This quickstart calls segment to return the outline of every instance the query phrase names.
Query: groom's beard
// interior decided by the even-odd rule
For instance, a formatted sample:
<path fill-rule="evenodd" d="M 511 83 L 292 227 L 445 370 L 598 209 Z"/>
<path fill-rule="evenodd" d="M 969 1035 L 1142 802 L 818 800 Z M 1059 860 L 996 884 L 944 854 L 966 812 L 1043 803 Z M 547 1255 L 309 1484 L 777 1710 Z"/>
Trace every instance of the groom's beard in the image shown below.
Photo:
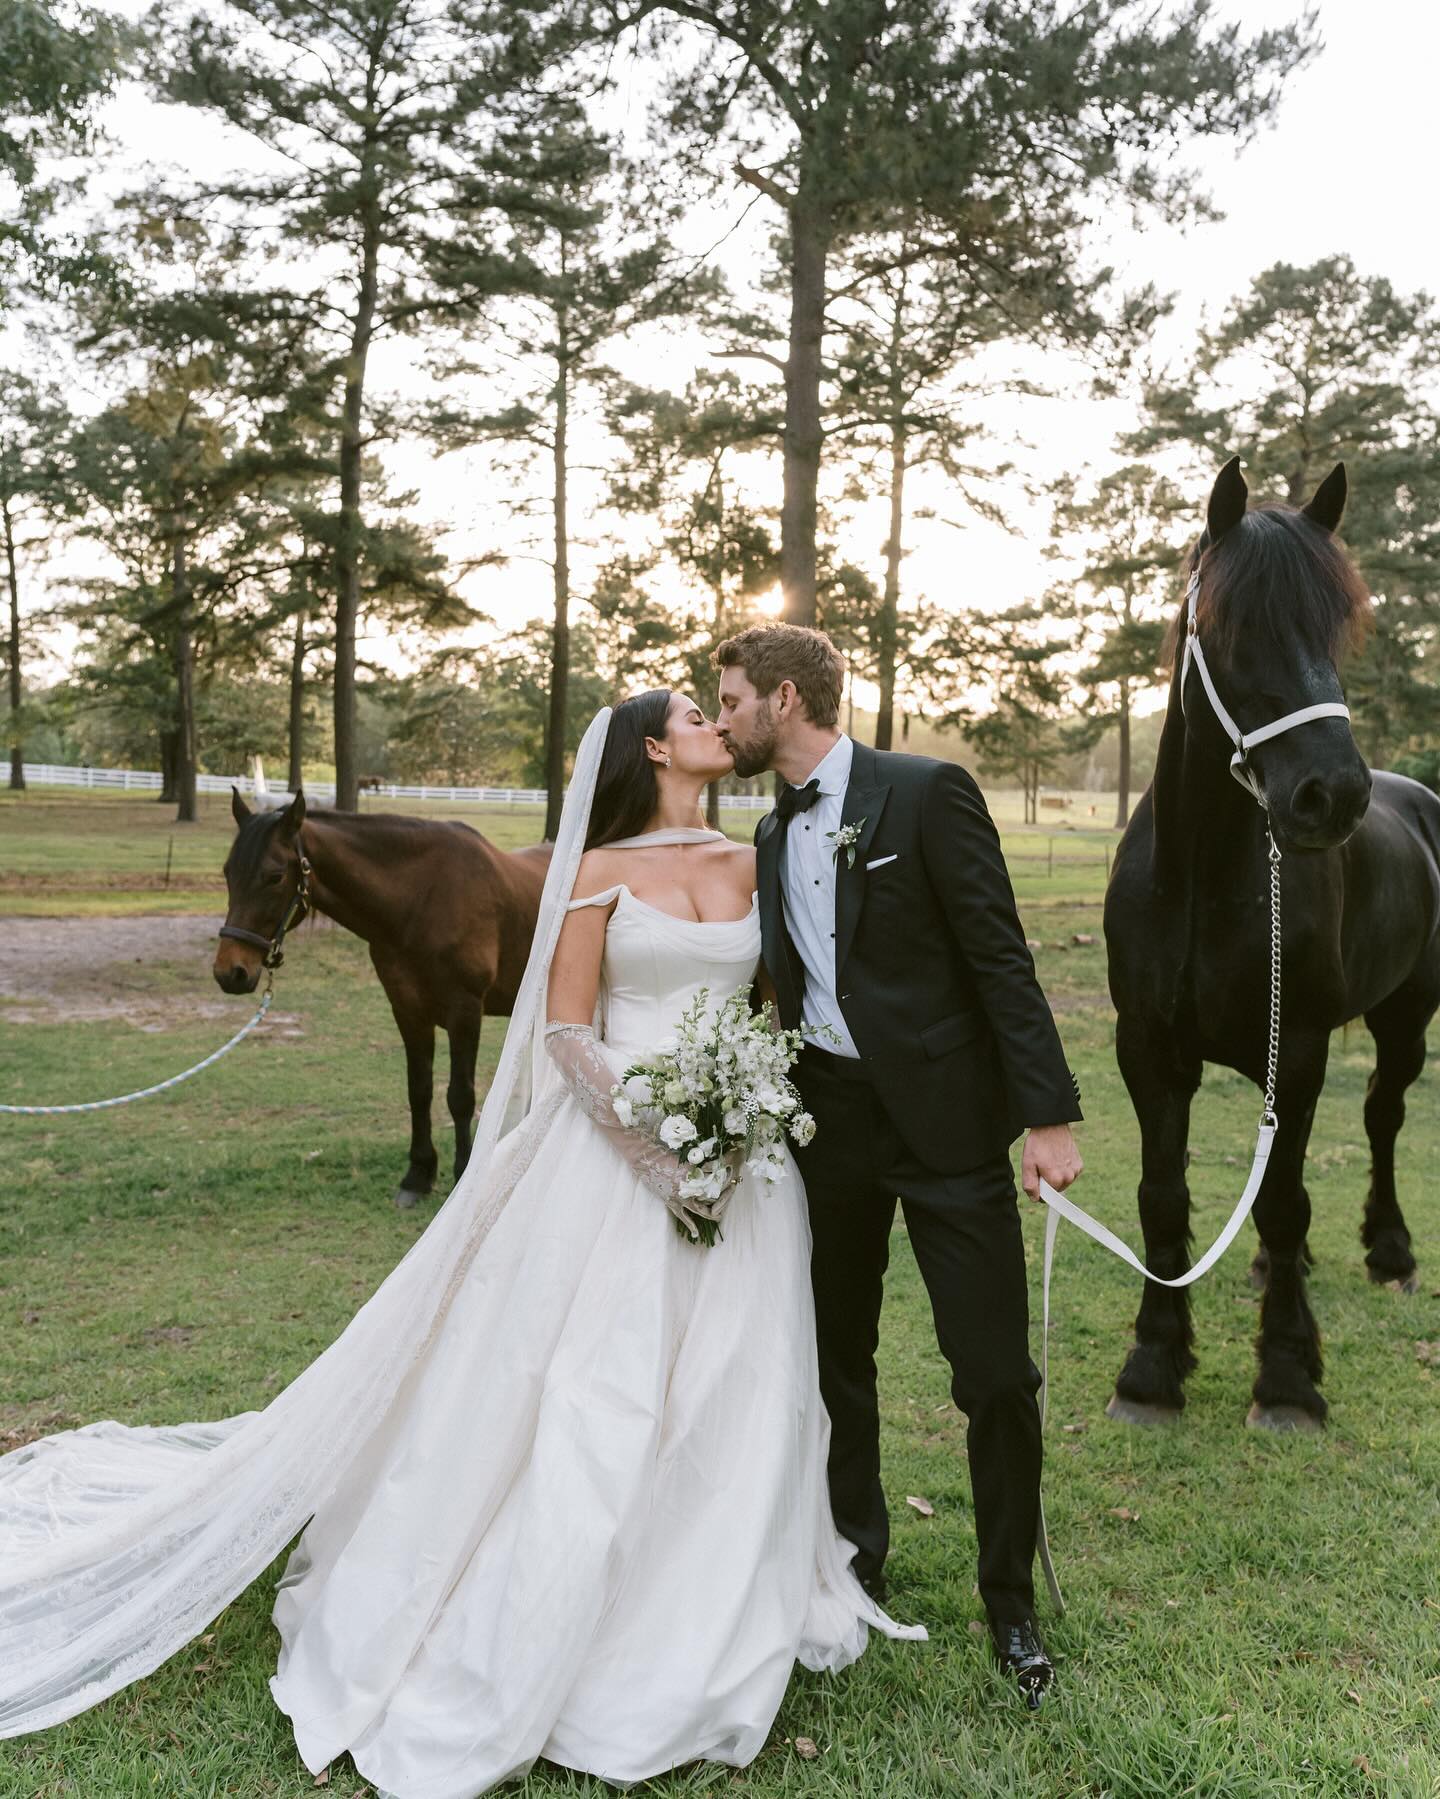
<path fill-rule="evenodd" d="M 759 714 L 754 734 L 747 739 L 740 738 L 733 730 L 727 734 L 725 740 L 734 760 L 734 774 L 741 778 L 748 778 L 766 771 L 772 767 L 777 733 L 767 705 Z"/>

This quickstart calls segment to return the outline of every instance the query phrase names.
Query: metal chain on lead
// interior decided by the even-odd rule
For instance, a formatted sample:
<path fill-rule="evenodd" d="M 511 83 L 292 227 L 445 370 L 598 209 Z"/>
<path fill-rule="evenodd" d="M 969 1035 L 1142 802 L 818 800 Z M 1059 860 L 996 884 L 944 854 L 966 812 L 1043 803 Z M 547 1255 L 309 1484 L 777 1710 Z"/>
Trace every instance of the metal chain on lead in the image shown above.
<path fill-rule="evenodd" d="M 1267 811 L 1266 819 L 1268 847 L 1271 929 L 1270 958 L 1270 1011 L 1265 1096 L 1262 1123 L 1274 1126 L 1278 1123 L 1275 1109 L 1280 1028 L 1282 947 L 1280 866 L 1281 853 L 1273 835 Z"/>

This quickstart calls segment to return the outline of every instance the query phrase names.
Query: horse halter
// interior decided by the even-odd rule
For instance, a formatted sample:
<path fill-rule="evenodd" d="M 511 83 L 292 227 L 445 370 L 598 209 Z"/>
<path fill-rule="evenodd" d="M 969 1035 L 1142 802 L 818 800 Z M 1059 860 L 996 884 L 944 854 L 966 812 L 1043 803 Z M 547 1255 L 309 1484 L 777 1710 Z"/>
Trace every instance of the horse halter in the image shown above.
<path fill-rule="evenodd" d="M 1349 706 L 1336 702 L 1320 703 L 1292 711 L 1279 719 L 1248 733 L 1242 733 L 1220 698 L 1207 664 L 1198 634 L 1197 615 L 1203 549 L 1191 573 L 1187 590 L 1187 623 L 1182 664 L 1180 694 L 1182 716 L 1186 716 L 1185 687 L 1192 662 L 1198 667 L 1204 689 L 1219 722 L 1235 746 L 1230 765 L 1232 775 L 1268 813 L 1268 804 L 1264 792 L 1247 760 L 1251 749 L 1303 724 L 1322 718 L 1335 717 L 1350 720 Z"/>
<path fill-rule="evenodd" d="M 289 928 L 303 918 L 310 906 L 310 879 L 312 868 L 297 838 L 300 874 L 296 890 L 274 935 L 269 938 L 243 928 L 226 923 L 219 928 L 218 935 L 245 942 L 265 951 L 261 966 L 272 971 L 283 964 L 282 944 Z"/>

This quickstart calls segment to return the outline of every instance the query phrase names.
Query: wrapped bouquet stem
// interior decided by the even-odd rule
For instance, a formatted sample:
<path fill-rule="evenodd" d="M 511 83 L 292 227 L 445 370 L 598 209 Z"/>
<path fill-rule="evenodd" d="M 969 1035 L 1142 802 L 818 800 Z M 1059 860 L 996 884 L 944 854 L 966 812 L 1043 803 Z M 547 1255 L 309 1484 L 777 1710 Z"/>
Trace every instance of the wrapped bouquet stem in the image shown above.
<path fill-rule="evenodd" d="M 752 1012 L 746 987 L 711 1013 L 708 990 L 702 989 L 681 1019 L 674 1038 L 650 1057 L 629 1066 L 611 1095 L 617 1117 L 674 1153 L 684 1167 L 679 1192 L 702 1246 L 711 1247 L 721 1239 L 720 1220 L 725 1203 L 744 1172 L 773 1183 L 783 1177 L 785 1136 L 804 1146 L 816 1129 L 788 1075 L 802 1043 L 802 1032 L 777 1030 L 766 1016 Z M 676 1228 L 689 1235 L 678 1218 Z"/>

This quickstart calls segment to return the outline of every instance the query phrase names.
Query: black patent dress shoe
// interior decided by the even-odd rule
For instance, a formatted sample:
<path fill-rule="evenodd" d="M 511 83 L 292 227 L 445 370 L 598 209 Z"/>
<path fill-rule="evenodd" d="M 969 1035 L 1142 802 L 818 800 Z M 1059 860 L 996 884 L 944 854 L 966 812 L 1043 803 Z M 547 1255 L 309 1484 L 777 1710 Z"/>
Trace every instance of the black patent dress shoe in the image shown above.
<path fill-rule="evenodd" d="M 888 1582 L 883 1572 L 878 1572 L 858 1577 L 862 1588 L 875 1603 L 883 1606 L 888 1597 Z"/>
<path fill-rule="evenodd" d="M 991 1632 L 997 1656 L 1005 1673 L 1015 1678 L 1027 1709 L 1033 1712 L 1040 1709 L 1054 1684 L 1055 1670 L 1031 1619 L 1005 1625 L 992 1623 Z"/>

